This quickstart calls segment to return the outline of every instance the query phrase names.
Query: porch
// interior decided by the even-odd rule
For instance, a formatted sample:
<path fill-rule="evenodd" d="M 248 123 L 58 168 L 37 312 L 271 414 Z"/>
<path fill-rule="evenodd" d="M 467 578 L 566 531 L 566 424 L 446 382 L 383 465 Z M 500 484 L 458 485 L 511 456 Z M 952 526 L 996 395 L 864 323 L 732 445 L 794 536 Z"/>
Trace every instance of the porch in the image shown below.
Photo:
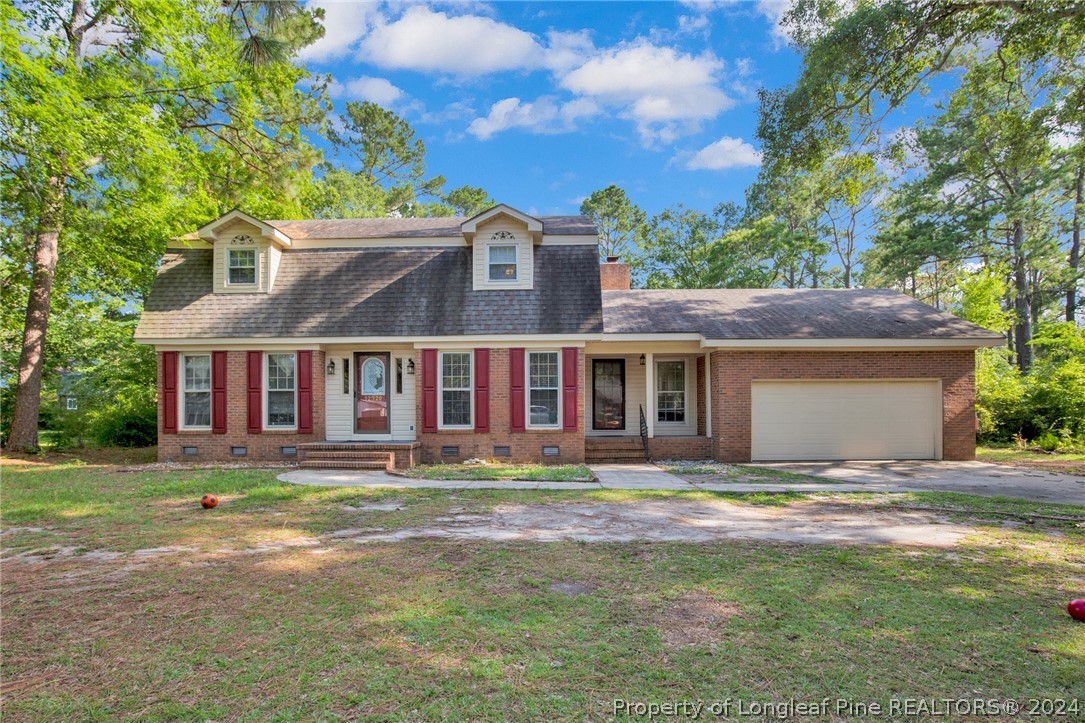
<path fill-rule="evenodd" d="M 695 459 L 711 457 L 711 385 L 707 353 L 692 341 L 646 343 L 638 342 L 604 342 L 587 345 L 585 360 L 585 459 L 589 462 L 641 462 L 646 459 L 674 458 Z"/>
<path fill-rule="evenodd" d="M 418 461 L 418 451 L 421 445 L 416 441 L 379 441 L 375 442 L 357 441 L 325 441 L 298 445 L 299 463 L 302 468 L 315 469 L 391 470 L 412 468 Z"/>

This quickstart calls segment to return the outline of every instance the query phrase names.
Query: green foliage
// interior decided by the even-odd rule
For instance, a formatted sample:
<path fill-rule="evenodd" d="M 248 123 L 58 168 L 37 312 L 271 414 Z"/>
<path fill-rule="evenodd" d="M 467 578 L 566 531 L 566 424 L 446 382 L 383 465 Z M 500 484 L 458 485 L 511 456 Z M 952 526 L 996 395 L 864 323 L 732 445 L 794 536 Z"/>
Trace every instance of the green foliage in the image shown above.
<path fill-rule="evenodd" d="M 478 214 L 496 205 L 496 201 L 482 187 L 474 187 L 465 185 L 449 192 L 445 197 L 445 202 L 450 205 L 457 215 L 470 217 Z"/>
<path fill-rule="evenodd" d="M 719 285 L 720 280 L 715 270 L 718 265 L 713 263 L 716 248 L 723 234 L 737 226 L 739 211 L 733 204 L 720 204 L 710 215 L 686 208 L 680 204 L 652 217 L 643 227 L 637 241 L 637 250 L 631 261 L 632 272 L 649 288 L 711 288 Z"/>
<path fill-rule="evenodd" d="M 614 184 L 605 188 L 597 190 L 581 203 L 580 214 L 591 217 L 599 232 L 599 252 L 602 259 L 611 256 L 620 256 L 629 252 L 629 247 L 642 232 L 646 221 L 646 214 L 628 198 L 624 190 Z"/>
<path fill-rule="evenodd" d="M 1067 323 L 1040 326 L 1033 345 L 1040 351 L 1037 359 L 1026 375 L 1012 364 L 1006 350 L 986 349 L 977 352 L 976 381 L 980 440 L 1006 443 L 1017 437 L 1035 441 L 1042 446 L 1050 445 L 1053 438 L 1058 440 L 1057 447 L 1069 447 L 1085 443 L 1085 330 Z"/>
<path fill-rule="evenodd" d="M 1012 324 L 1013 315 L 1003 308 L 1003 301 L 1009 292 L 1010 286 L 1007 280 L 1007 271 L 1003 268 L 986 266 L 974 271 L 961 271 L 956 278 L 956 287 L 960 294 L 959 308 L 955 311 L 959 316 L 978 325 L 995 332 L 1004 333 L 1008 331 Z"/>

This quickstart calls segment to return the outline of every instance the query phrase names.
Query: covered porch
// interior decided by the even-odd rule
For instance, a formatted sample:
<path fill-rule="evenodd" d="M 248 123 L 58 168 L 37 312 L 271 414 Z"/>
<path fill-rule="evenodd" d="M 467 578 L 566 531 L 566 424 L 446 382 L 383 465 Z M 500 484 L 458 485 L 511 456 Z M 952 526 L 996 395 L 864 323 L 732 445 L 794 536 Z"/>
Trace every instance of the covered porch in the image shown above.
<path fill-rule="evenodd" d="M 625 341 L 589 343 L 585 351 L 585 414 L 586 456 L 589 461 L 635 461 L 647 457 L 655 459 L 675 458 L 688 459 L 710 458 L 712 429 L 711 399 L 712 395 L 707 352 L 696 341 L 650 342 Z"/>

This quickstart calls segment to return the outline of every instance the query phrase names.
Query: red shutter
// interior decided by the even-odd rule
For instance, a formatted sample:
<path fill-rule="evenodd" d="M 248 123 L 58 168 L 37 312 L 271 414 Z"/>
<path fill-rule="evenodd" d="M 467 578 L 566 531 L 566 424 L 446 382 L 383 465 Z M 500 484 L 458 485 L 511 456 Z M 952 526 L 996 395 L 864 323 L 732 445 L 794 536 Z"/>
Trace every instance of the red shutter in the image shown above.
<path fill-rule="evenodd" d="M 437 432 L 437 349 L 422 349 L 422 356 L 422 431 L 428 433 Z"/>
<path fill-rule="evenodd" d="M 562 349 L 563 407 L 563 431 L 576 431 L 578 426 L 577 414 L 578 378 L 577 360 L 578 354 L 578 349 L 574 347 L 566 347 Z"/>
<path fill-rule="evenodd" d="M 163 407 L 163 433 L 173 434 L 177 432 L 178 396 L 178 352 L 162 352 L 162 365 L 163 387 L 161 403 Z"/>
<path fill-rule="evenodd" d="M 475 363 L 475 432 L 480 433 L 489 432 L 489 349 L 476 349 L 474 353 Z"/>
<path fill-rule="evenodd" d="M 521 432 L 525 430 L 525 348 L 513 348 L 509 350 L 510 356 L 510 375 L 511 431 L 516 432 Z"/>
<path fill-rule="evenodd" d="M 227 428 L 227 351 L 213 351 L 212 356 L 212 430 L 213 434 L 226 434 Z"/>
<path fill-rule="evenodd" d="M 297 368 L 298 432 L 304 434 L 311 434 L 313 430 L 313 403 L 312 380 L 312 350 L 297 351 L 296 360 Z"/>
<path fill-rule="evenodd" d="M 247 414 L 248 434 L 261 434 L 262 427 L 262 353 L 258 351 L 248 351 L 247 356 Z"/>

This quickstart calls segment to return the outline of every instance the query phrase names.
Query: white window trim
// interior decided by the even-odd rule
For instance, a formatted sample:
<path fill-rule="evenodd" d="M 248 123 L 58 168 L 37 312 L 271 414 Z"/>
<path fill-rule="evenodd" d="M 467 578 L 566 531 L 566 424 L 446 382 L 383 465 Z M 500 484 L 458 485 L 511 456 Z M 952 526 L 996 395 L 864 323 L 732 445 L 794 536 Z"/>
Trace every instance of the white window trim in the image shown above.
<path fill-rule="evenodd" d="M 665 357 L 654 359 L 654 372 L 653 376 L 655 424 L 667 427 L 684 427 L 690 425 L 690 375 L 689 371 L 690 367 L 689 360 L 684 357 Z M 659 417 L 660 409 L 659 396 L 661 392 L 659 388 L 659 364 L 670 362 L 682 362 L 683 368 L 684 420 L 680 422 L 676 421 L 661 421 Z"/>
<path fill-rule="evenodd" d="M 525 424 L 527 428 L 540 429 L 561 429 L 563 421 L 563 360 L 560 350 L 530 350 L 526 351 L 527 359 L 524 365 L 525 371 L 524 387 L 525 391 Z M 557 383 L 557 421 L 553 424 L 531 424 L 531 387 L 530 383 L 531 373 L 531 355 L 548 353 L 557 355 L 558 378 Z"/>
<path fill-rule="evenodd" d="M 78 411 L 78 403 L 77 399 L 73 396 L 67 396 L 66 399 L 66 410 L 71 411 Z"/>
<path fill-rule="evenodd" d="M 262 405 L 263 429 L 270 431 L 288 431 L 297 430 L 298 414 L 298 364 L 296 352 L 264 352 L 262 359 Z M 270 391 L 268 380 L 268 355 L 279 355 L 289 354 L 293 358 L 294 368 L 294 424 L 289 426 L 283 425 L 270 425 L 269 420 L 269 406 L 268 399 Z"/>
<path fill-rule="evenodd" d="M 205 431 L 212 429 L 212 424 L 204 425 L 188 425 L 184 423 L 187 418 L 185 406 L 186 402 L 185 369 L 185 359 L 196 357 L 206 357 L 208 361 L 208 367 L 211 374 L 211 387 L 207 392 L 210 396 L 211 419 L 212 423 L 214 417 L 213 410 L 214 400 L 213 361 L 211 353 L 193 353 L 180 355 L 179 384 L 179 403 L 180 429 Z"/>
<path fill-rule="evenodd" d="M 225 286 L 229 286 L 243 288 L 255 288 L 259 286 L 260 278 L 260 250 L 256 247 L 234 248 L 229 247 L 225 249 L 225 273 L 224 282 Z M 254 281 L 250 283 L 230 282 L 230 259 L 231 253 L 236 251 L 252 251 L 254 258 Z"/>
<path fill-rule="evenodd" d="M 517 240 L 503 240 L 492 242 L 487 244 L 486 251 L 486 283 L 493 284 L 507 284 L 518 283 L 520 280 L 519 272 L 520 268 L 520 246 Z M 509 247 L 510 245 L 513 249 L 514 253 L 514 264 L 516 272 L 514 278 L 491 279 L 490 272 L 492 264 L 492 250 L 496 247 Z"/>
<path fill-rule="evenodd" d="M 469 430 L 475 427 L 475 358 L 472 350 L 450 350 L 438 352 L 438 430 Z M 469 359 L 469 381 L 468 392 L 470 415 L 469 423 L 465 425 L 445 425 L 444 420 L 444 399 L 443 392 L 445 391 L 443 373 L 443 362 L 445 354 L 467 354 Z M 461 388 L 453 391 L 463 391 Z"/>

